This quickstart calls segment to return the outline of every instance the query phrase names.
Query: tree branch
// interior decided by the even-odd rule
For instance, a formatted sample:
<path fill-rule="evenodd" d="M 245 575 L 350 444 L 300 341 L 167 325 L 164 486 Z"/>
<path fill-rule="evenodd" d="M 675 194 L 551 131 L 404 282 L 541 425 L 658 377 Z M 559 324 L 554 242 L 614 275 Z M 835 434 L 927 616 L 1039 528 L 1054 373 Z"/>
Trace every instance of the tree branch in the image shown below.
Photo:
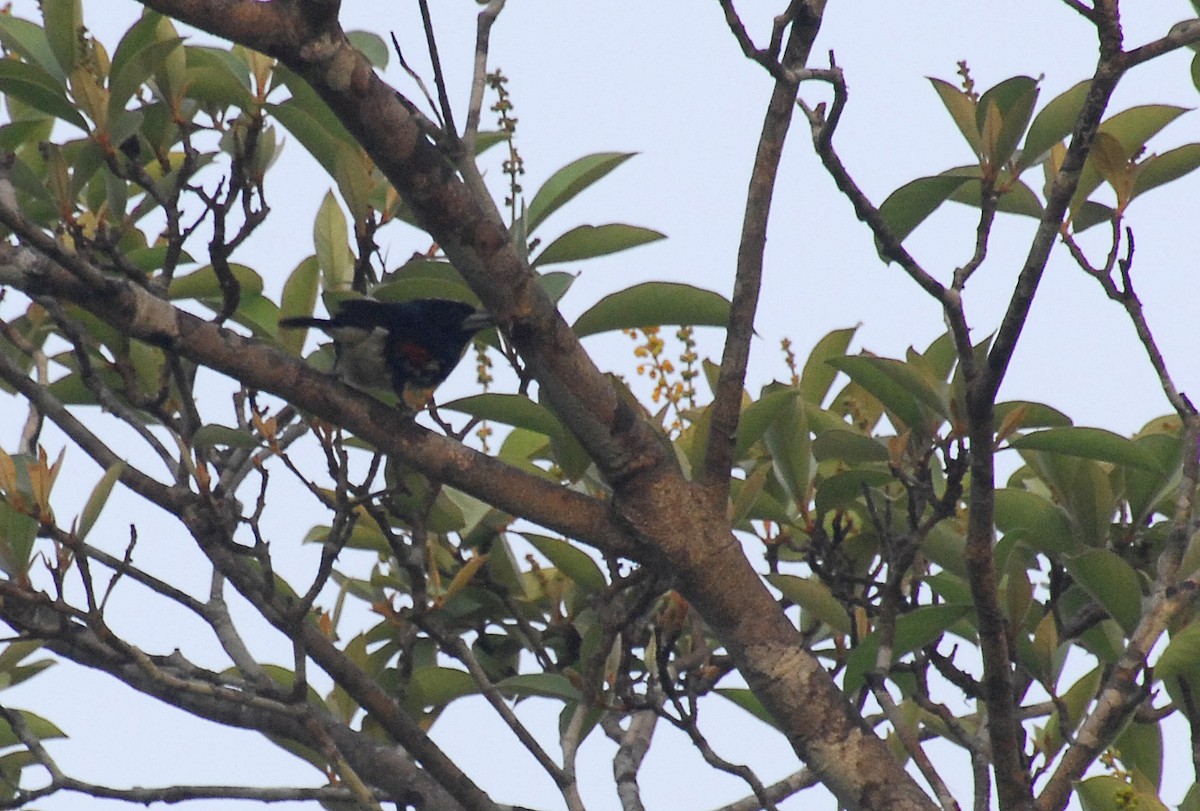
<path fill-rule="evenodd" d="M 812 13 L 806 3 L 792 2 L 782 18 L 791 28 L 780 64 L 783 73 L 773 72 L 776 82 L 765 115 L 747 195 L 726 339 L 714 395 L 704 468 L 701 479 L 715 508 L 728 502 L 737 430 L 742 404 L 742 396 L 761 285 L 770 208 L 782 152 L 793 113 L 798 81 L 790 72 L 804 66 L 820 26 L 820 16 Z M 746 35 L 728 0 L 721 2 L 735 34 Z M 773 53 L 766 64 L 776 65 Z M 782 36 L 783 25 L 776 26 Z"/>

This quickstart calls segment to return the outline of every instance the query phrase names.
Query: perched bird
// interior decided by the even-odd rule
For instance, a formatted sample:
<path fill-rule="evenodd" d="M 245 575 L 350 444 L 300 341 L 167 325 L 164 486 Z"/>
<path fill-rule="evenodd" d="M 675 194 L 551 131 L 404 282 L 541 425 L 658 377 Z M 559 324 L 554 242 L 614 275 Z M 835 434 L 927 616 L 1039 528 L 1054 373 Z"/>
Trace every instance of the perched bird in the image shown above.
<path fill-rule="evenodd" d="M 432 389 L 445 380 L 457 365 L 473 335 L 494 323 L 490 315 L 462 302 L 442 299 L 423 299 L 401 302 L 383 302 L 365 298 L 341 300 L 331 318 L 296 317 L 280 319 L 280 328 L 319 328 L 333 339 L 336 355 L 333 372 L 347 382 L 363 388 L 391 387 L 405 404 L 405 387 Z"/>

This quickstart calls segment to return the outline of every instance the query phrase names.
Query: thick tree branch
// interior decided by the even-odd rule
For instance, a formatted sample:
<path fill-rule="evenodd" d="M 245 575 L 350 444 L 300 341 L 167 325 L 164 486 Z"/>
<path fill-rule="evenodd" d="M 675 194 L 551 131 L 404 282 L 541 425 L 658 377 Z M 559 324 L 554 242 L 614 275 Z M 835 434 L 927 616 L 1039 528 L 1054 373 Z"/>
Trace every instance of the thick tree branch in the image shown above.
<path fill-rule="evenodd" d="M 294 358 L 184 312 L 125 281 L 110 279 L 99 289 L 82 284 L 60 267 L 35 257 L 29 250 L 2 244 L 0 248 L 0 282 L 31 293 L 59 296 L 94 312 L 130 336 L 177 352 L 182 356 L 236 378 L 251 387 L 275 393 L 311 413 L 342 426 L 383 451 L 419 468 L 431 477 L 468 492 L 510 512 L 584 542 L 615 553 L 630 553 L 628 542 L 612 528 L 605 507 L 596 500 L 512 468 L 499 461 L 422 428 L 400 412 L 348 388 Z M 106 469 L 121 460 L 100 442 L 87 442 L 88 431 L 67 411 L 45 402 L 40 388 L 31 380 L 19 388 L 49 416 L 52 408 L 65 425 L 77 424 L 80 430 L 71 434 Z M 171 503 L 180 495 L 129 467 L 121 477 L 132 490 L 153 500 Z M 0 205 L 0 220 L 6 214 Z"/>

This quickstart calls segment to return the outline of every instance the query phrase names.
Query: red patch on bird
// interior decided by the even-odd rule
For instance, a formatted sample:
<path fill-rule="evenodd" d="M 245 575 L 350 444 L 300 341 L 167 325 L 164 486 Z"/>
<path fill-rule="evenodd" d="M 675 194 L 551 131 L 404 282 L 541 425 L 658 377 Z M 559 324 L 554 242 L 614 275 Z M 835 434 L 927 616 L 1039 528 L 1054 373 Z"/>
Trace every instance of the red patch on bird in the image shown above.
<path fill-rule="evenodd" d="M 430 351 L 424 346 L 418 343 L 406 342 L 399 345 L 398 350 L 402 355 L 414 365 L 420 366 L 424 366 L 430 363 L 434 358 Z"/>

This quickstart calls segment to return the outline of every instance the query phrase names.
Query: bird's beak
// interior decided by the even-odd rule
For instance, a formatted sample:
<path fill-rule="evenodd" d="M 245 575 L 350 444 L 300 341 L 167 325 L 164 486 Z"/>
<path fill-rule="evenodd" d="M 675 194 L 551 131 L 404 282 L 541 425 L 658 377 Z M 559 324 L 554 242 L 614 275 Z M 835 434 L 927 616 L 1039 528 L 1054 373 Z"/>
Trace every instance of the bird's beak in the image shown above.
<path fill-rule="evenodd" d="M 489 312 L 480 310 L 472 313 L 465 318 L 460 327 L 465 331 L 473 333 L 490 327 L 495 326 L 495 321 Z"/>

